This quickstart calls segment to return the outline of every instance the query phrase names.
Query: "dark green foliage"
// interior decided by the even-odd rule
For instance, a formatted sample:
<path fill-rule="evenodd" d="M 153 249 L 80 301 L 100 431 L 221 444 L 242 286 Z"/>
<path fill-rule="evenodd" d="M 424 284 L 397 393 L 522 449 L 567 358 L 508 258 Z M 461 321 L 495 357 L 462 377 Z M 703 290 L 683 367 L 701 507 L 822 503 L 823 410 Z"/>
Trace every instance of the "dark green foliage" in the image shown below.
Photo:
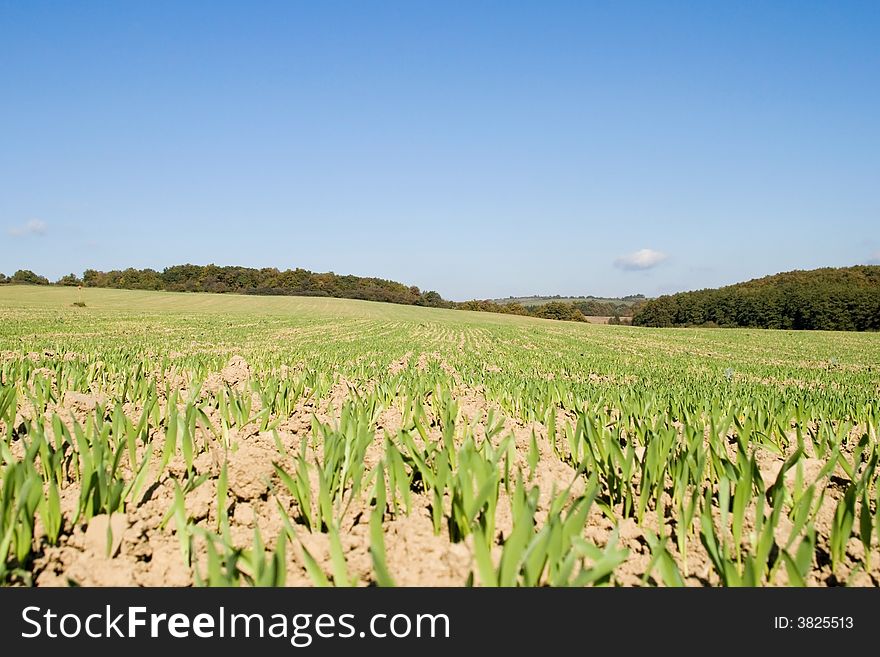
<path fill-rule="evenodd" d="M 500 304 L 490 300 L 473 300 L 462 302 L 455 304 L 458 309 L 482 312 L 490 312 L 506 314 L 525 315 L 530 315 L 530 309 L 525 307 L 518 303 Z"/>
<path fill-rule="evenodd" d="M 622 299 L 628 303 L 616 303 L 604 301 L 579 301 L 573 302 L 574 307 L 578 309 L 584 316 L 630 317 L 645 303 L 641 300 L 632 301 L 633 297 L 626 297 Z"/>
<path fill-rule="evenodd" d="M 717 289 L 708 289 L 663 296 L 647 302 L 635 313 L 633 325 L 657 327 L 672 326 L 705 326 L 827 330 L 880 330 L 880 266 L 856 266 L 847 268 L 826 268 L 809 271 L 792 271 Z"/>
<path fill-rule="evenodd" d="M 388 280 L 330 273 L 316 273 L 300 268 L 282 271 L 275 268 L 256 269 L 247 267 L 185 264 L 169 267 L 160 272 L 150 269 L 139 270 L 131 268 L 121 271 L 102 272 L 90 269 L 83 274 L 83 282 L 88 287 L 99 287 L 150 290 L 268 295 L 320 296 L 369 300 L 413 305 L 444 306 L 448 305 L 437 292 L 420 293 L 419 288 Z"/>
<path fill-rule="evenodd" d="M 515 314 L 533 314 L 539 306 L 553 302 L 561 303 L 574 306 L 584 316 L 607 317 L 630 317 L 646 300 L 645 295 L 637 294 L 616 298 L 600 298 L 591 296 L 565 297 L 560 295 L 548 296 L 539 295 L 528 297 L 508 297 L 504 299 L 496 299 L 491 302 L 512 306 L 521 306 L 528 310 L 522 313 Z"/>
<path fill-rule="evenodd" d="M 416 305 L 420 305 L 434 307 L 448 307 L 449 303 L 444 300 L 438 292 L 434 291 L 428 291 L 420 295 L 421 297 L 419 301 Z"/>
<path fill-rule="evenodd" d="M 48 285 L 49 283 L 48 279 L 42 276 L 40 276 L 29 270 L 18 270 L 13 275 L 10 281 L 12 283 L 18 284 L 41 285 Z"/>
<path fill-rule="evenodd" d="M 56 283 L 56 285 L 65 286 L 77 286 L 82 285 L 82 280 L 74 274 L 71 273 L 60 278 Z"/>
<path fill-rule="evenodd" d="M 583 313 L 572 304 L 557 302 L 551 302 L 537 307 L 532 314 L 537 317 L 552 319 L 571 321 L 585 321 Z"/>
<path fill-rule="evenodd" d="M 576 303 L 556 301 L 538 305 L 524 306 L 518 303 L 500 303 L 490 300 L 474 300 L 454 304 L 455 308 L 462 310 L 531 316 L 541 318 L 568 321 L 586 321 L 584 314 L 579 310 Z"/>

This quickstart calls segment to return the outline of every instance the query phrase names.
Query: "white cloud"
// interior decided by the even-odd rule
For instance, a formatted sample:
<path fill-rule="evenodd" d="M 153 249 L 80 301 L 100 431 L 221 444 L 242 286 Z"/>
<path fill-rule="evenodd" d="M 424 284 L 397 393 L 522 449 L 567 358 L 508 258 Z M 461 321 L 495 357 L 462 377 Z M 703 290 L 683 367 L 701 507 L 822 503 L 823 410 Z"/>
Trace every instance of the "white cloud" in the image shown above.
<path fill-rule="evenodd" d="M 47 230 L 47 226 L 45 222 L 39 219 L 30 219 L 22 225 L 9 228 L 7 232 L 10 236 L 17 237 L 21 237 L 29 235 L 45 235 Z"/>
<path fill-rule="evenodd" d="M 668 255 L 659 251 L 647 248 L 644 248 L 631 253 L 617 258 L 614 262 L 614 266 L 621 269 L 632 271 L 643 270 L 647 270 L 655 267 L 668 259 Z"/>

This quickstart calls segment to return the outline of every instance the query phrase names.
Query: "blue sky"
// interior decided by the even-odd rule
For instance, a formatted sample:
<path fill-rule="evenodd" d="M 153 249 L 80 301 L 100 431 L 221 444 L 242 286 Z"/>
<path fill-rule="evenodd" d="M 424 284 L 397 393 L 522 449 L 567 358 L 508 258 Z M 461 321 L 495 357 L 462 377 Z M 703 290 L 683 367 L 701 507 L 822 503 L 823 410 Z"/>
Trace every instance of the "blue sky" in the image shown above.
<path fill-rule="evenodd" d="M 880 2 L 865 2 L 458 2 L 0 2 L 0 272 L 30 268 L 53 278 L 88 268 L 154 267 L 186 262 L 305 268 L 392 278 L 458 299 L 532 294 L 653 294 L 725 284 L 780 271 L 880 261 Z"/>

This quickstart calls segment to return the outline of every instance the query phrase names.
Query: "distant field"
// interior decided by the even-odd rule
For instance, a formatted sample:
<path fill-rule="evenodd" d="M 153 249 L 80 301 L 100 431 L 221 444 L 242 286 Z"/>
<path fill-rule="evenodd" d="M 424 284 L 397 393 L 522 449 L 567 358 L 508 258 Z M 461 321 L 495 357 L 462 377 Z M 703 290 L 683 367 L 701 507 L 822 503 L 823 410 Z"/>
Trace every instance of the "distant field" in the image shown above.
<path fill-rule="evenodd" d="M 335 299 L 141 292 L 120 290 L 0 286 L 0 582 L 9 585 L 499 585 L 879 585 L 880 563 L 877 472 L 880 381 L 880 335 L 863 333 L 634 328 Z"/>
<path fill-rule="evenodd" d="M 501 304 L 507 304 L 518 303 L 524 306 L 532 306 L 543 305 L 552 302 L 558 302 L 567 303 L 593 301 L 604 303 L 618 304 L 626 306 L 631 306 L 640 300 L 633 299 L 588 297 L 554 297 L 532 296 L 530 297 L 498 298 L 492 301 Z"/>

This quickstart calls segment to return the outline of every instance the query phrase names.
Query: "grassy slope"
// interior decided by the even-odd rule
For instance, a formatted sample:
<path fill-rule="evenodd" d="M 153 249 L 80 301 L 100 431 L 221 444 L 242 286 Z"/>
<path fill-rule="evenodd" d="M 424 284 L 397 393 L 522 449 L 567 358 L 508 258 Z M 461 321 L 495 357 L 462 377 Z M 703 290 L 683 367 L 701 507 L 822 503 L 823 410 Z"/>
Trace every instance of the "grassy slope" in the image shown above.
<path fill-rule="evenodd" d="M 302 316 L 328 318 L 337 317 L 349 317 L 398 321 L 454 322 L 458 324 L 503 325 L 532 325 L 552 321 L 518 316 L 431 308 L 367 301 L 319 297 L 273 296 L 143 291 L 87 288 L 80 291 L 72 287 L 55 287 L 7 285 L 0 287 L 0 309 L 9 308 L 72 309 L 70 305 L 81 299 L 86 305 L 82 312 L 123 310 L 146 312 L 252 314 L 271 316 Z"/>
<path fill-rule="evenodd" d="M 875 408 L 880 385 L 880 334 L 734 329 L 650 329 L 586 324 L 335 299 L 163 293 L 90 289 L 81 291 L 87 308 L 71 307 L 80 293 L 75 289 L 0 286 L 0 375 L 22 383 L 62 368 L 77 388 L 116 397 L 126 376 L 142 365 L 170 389 L 185 385 L 181 372 L 219 372 L 234 354 L 245 358 L 255 379 L 269 380 L 279 368 L 290 367 L 291 380 L 307 380 L 324 387 L 323 398 L 337 401 L 330 384 L 346 382 L 362 392 L 376 384 L 364 407 L 388 393 L 402 409 L 414 390 L 422 400 L 429 384 L 458 397 L 473 421 L 486 425 L 479 413 L 491 403 L 520 422 L 542 422 L 544 406 L 561 404 L 569 413 L 581 413 L 586 421 L 615 431 L 614 412 L 636 413 L 635 422 L 673 419 L 670 403 L 687 402 L 698 438 L 709 430 L 700 409 L 728 408 L 738 417 L 757 419 L 780 412 L 785 426 L 796 402 L 806 413 L 804 420 L 825 426 L 850 411 L 862 423 Z M 446 533 L 436 539 L 428 515 L 412 513 L 413 521 L 386 534 L 395 577 L 410 565 L 408 579 L 398 576 L 398 582 L 429 584 L 417 554 L 447 554 Z M 93 552 L 64 548 L 42 572 L 54 586 L 53 573 L 70 573 L 75 580 L 96 583 Z M 142 572 L 168 583 L 162 554 L 180 564 L 178 541 L 155 530 L 150 536 L 150 564 L 133 564 L 129 573 Z M 543 441 L 541 489 L 548 492 L 571 480 L 568 472 Z M 246 449 L 228 453 L 233 469 L 249 481 L 266 458 L 260 449 L 255 456 Z M 173 498 L 171 480 L 167 477 L 148 510 L 156 519 L 166 516 Z M 278 526 L 273 506 L 250 494 L 251 508 L 263 514 L 262 526 Z M 823 517 L 831 517 L 843 489 L 826 478 L 819 487 L 830 491 Z M 782 460 L 758 445 L 754 448 L 768 479 Z M 645 564 L 644 555 L 634 553 L 624 581 L 637 585 Z M 351 558 L 358 577 L 366 581 L 371 567 L 365 542 L 356 547 L 367 559 Z M 234 517 L 238 547 L 251 545 L 252 530 Z M 435 553 L 405 547 L 412 536 L 422 537 Z M 299 433 L 286 433 L 286 450 L 301 445 Z M 688 544 L 688 553 L 701 554 L 700 542 L 695 536 Z M 453 585 L 466 581 L 464 570 L 444 580 Z M 521 447 L 528 444 L 528 425 L 520 424 Z M 353 507 L 352 514 L 364 514 L 370 499 L 367 491 L 363 507 Z M 330 558 L 325 550 L 318 556 L 326 573 Z M 75 355 L 71 362 L 59 361 L 58 353 Z M 646 544 L 643 534 L 629 549 Z M 307 410 L 299 430 L 311 422 Z M 822 528 L 823 546 L 827 544 L 828 527 Z M 702 572 L 703 566 L 695 562 L 691 572 Z M 288 572 L 299 573 L 300 565 L 292 564 Z M 717 450 L 730 447 L 716 439 Z M 432 412 L 435 394 L 425 408 Z"/>
<path fill-rule="evenodd" d="M 428 308 L 343 299 L 306 297 L 274 297 L 138 291 L 28 286 L 0 286 L 0 320 L 7 320 L 0 330 L 0 342 L 11 348 L 9 340 L 19 334 L 33 349 L 66 336 L 83 338 L 94 330 L 107 335 L 119 330 L 145 335 L 169 327 L 186 332 L 201 329 L 197 341 L 210 339 L 205 327 L 216 327 L 214 340 L 249 338 L 255 341 L 267 339 L 273 330 L 291 326 L 325 326 L 328 331 L 345 327 L 353 333 L 403 329 L 401 340 L 410 342 L 409 349 L 451 349 L 456 341 L 440 339 L 440 334 L 477 333 L 489 340 L 496 357 L 526 349 L 534 361 L 568 366 L 584 372 L 604 370 L 591 356 L 599 355 L 640 370 L 648 358 L 673 357 L 692 374 L 709 367 L 744 367 L 757 373 L 781 366 L 803 373 L 826 367 L 829 360 L 862 368 L 880 363 L 880 335 L 835 332 L 775 331 L 756 329 L 652 329 L 565 322 L 499 314 Z M 313 337 L 317 346 L 328 338 L 319 332 Z M 81 296 L 87 308 L 70 307 Z M 223 321 L 212 320 L 212 316 L 225 316 Z"/>

